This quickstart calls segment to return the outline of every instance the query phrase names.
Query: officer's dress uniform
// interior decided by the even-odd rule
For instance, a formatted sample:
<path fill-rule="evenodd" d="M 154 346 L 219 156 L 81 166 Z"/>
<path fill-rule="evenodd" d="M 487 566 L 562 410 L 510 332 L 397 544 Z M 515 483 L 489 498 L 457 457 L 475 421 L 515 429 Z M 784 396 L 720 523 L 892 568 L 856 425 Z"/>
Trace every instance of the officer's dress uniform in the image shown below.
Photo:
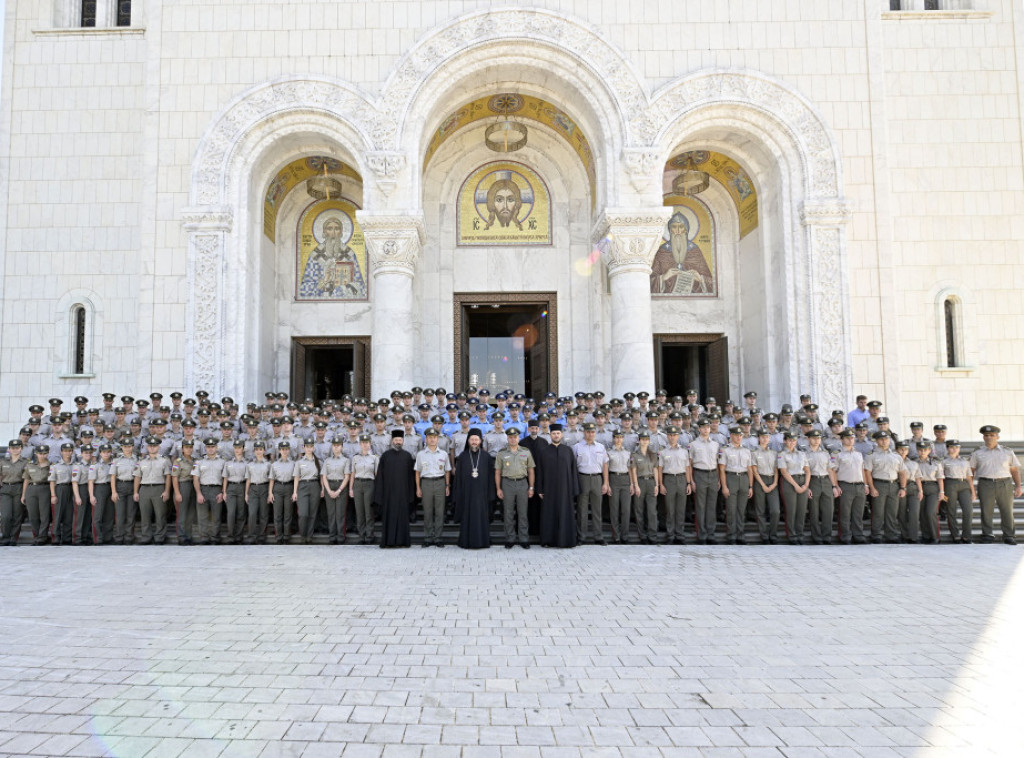
<path fill-rule="evenodd" d="M 270 509 L 268 497 L 269 493 L 269 481 L 272 463 L 266 458 L 262 461 L 252 460 L 247 463 L 246 471 L 247 491 L 248 525 L 248 540 L 261 544 L 265 542 Z"/>
<path fill-rule="evenodd" d="M 517 541 L 521 546 L 529 543 L 528 505 L 529 495 L 529 469 L 535 469 L 535 463 L 531 451 L 518 446 L 514 452 L 507 448 L 498 451 L 495 460 L 495 469 L 498 473 L 503 497 L 503 521 L 506 545 Z"/>
<path fill-rule="evenodd" d="M 167 523 L 166 516 L 166 503 L 162 496 L 169 492 L 170 463 L 167 458 L 158 455 L 137 461 L 132 475 L 138 482 L 139 507 L 141 514 L 141 544 L 163 544 L 166 540 Z"/>
<path fill-rule="evenodd" d="M 662 485 L 665 489 L 665 517 L 666 531 L 665 540 L 667 544 L 684 542 L 687 488 L 689 481 L 690 457 L 688 450 L 678 444 L 674 446 L 667 445 L 659 451 L 659 466 L 662 471 Z"/>
<path fill-rule="evenodd" d="M 74 508 L 72 482 L 74 463 L 61 460 L 51 464 L 49 474 L 49 481 L 52 485 L 51 496 L 57 498 L 53 510 L 53 543 L 59 545 L 71 545 L 73 538 Z"/>
<path fill-rule="evenodd" d="M 350 473 L 351 465 L 349 459 L 342 455 L 334 456 L 332 455 L 323 460 L 321 471 L 322 479 L 326 482 L 325 493 L 328 527 L 328 539 L 331 544 L 342 543 L 346 539 L 347 527 L 346 515 L 349 488 L 346 480 Z M 329 490 L 338 490 L 342 489 L 336 497 L 331 496 Z"/>
<path fill-rule="evenodd" d="M 902 464 L 900 456 L 890 450 L 884 451 L 879 448 L 865 459 L 865 469 L 871 473 L 874 488 L 879 494 L 871 500 L 871 532 L 872 542 L 878 543 L 884 540 L 896 541 L 900 536 L 898 514 L 898 483 L 899 471 Z"/>
<path fill-rule="evenodd" d="M 424 543 L 429 545 L 441 543 L 444 518 L 446 482 L 447 472 L 451 471 L 451 463 L 447 454 L 439 449 L 432 451 L 427 447 L 415 454 L 414 471 L 418 473 L 424 522 Z"/>
<path fill-rule="evenodd" d="M 778 486 L 766 492 L 764 487 L 771 487 L 776 483 L 778 453 L 770 448 L 759 447 L 751 452 L 751 459 L 758 475 L 753 480 L 755 515 L 759 533 L 762 543 L 774 543 L 777 539 L 777 530 L 780 516 L 779 495 Z"/>
<path fill-rule="evenodd" d="M 919 478 L 921 486 L 920 530 L 923 539 L 929 542 L 937 542 L 940 538 L 939 515 L 939 507 L 943 474 L 943 466 L 940 461 L 932 460 L 930 455 L 927 460 L 918 460 L 917 465 Z"/>
<path fill-rule="evenodd" d="M 729 544 L 745 542 L 745 524 L 747 505 L 751 486 L 749 470 L 753 463 L 751 451 L 743 446 L 742 441 L 739 446 L 729 445 L 720 449 L 718 461 L 724 470 L 726 483 L 729 493 L 725 499 L 726 527 L 726 539 Z"/>
<path fill-rule="evenodd" d="M 1015 528 L 1013 510 L 1013 482 L 1010 471 L 1014 468 L 1019 469 L 1019 462 L 1015 452 L 1001 445 L 991 449 L 983 447 L 973 452 L 970 459 L 971 466 L 974 471 L 978 497 L 980 505 L 982 528 L 982 542 L 990 542 L 994 540 L 994 528 L 993 521 L 994 511 L 998 507 L 1000 514 L 1001 528 L 1004 541 L 1015 540 Z"/>
<path fill-rule="evenodd" d="M 351 457 L 352 479 L 350 486 L 355 508 L 357 528 L 362 544 L 369 544 L 374 541 L 375 519 L 372 502 L 375 478 L 379 461 L 379 456 L 372 452 L 363 455 L 360 451 Z"/>
<path fill-rule="evenodd" d="M 604 482 L 604 468 L 608 461 L 608 454 L 606 448 L 597 442 L 589 443 L 585 441 L 579 443 L 573 448 L 576 458 L 580 492 L 577 501 L 577 542 L 581 543 L 587 539 L 591 517 L 596 541 L 604 543 L 602 519 L 602 490 Z"/>
<path fill-rule="evenodd" d="M 785 519 L 787 535 L 790 544 L 802 544 L 805 526 L 808 500 L 808 490 L 798 494 L 793 485 L 783 476 L 781 481 L 782 501 L 785 507 Z M 790 451 L 786 449 L 778 454 L 778 467 L 780 474 L 783 470 L 787 471 L 798 487 L 805 484 L 805 469 L 808 465 L 806 454 L 799 450 Z"/>
<path fill-rule="evenodd" d="M 88 468 L 87 475 L 87 488 L 91 486 L 91 498 L 96 499 L 92 509 L 92 528 L 96 545 L 113 543 L 115 521 L 114 506 L 111 499 L 112 489 L 112 481 L 113 459 L 109 462 L 105 462 L 101 459 L 93 462 Z"/>
<path fill-rule="evenodd" d="M 613 446 L 608 450 L 609 466 L 609 484 L 611 490 L 609 500 L 609 517 L 613 542 L 624 542 L 628 534 L 631 517 L 631 493 L 630 466 L 631 452 L 624 447 L 617 449 Z M 685 496 L 683 503 L 685 509 Z"/>
<path fill-rule="evenodd" d="M 947 457 L 942 460 L 944 481 L 944 491 L 947 498 L 947 523 L 953 541 L 971 542 L 972 538 L 973 524 L 973 503 L 970 479 L 972 475 L 970 460 L 959 457 L 955 458 Z M 958 505 L 960 510 L 960 523 L 957 522 L 957 511 Z"/>
<path fill-rule="evenodd" d="M 223 541 L 230 545 L 242 541 L 247 518 L 247 507 L 245 495 L 245 484 L 248 471 L 248 463 L 243 459 L 233 459 L 225 463 L 223 472 L 224 484 L 222 506 L 226 507 L 226 531 Z M 219 532 L 221 507 L 216 507 L 214 521 L 215 532 Z"/>
<path fill-rule="evenodd" d="M 690 443 L 689 451 L 694 478 L 695 524 L 698 544 L 713 544 L 717 523 L 716 504 L 720 486 L 717 467 L 718 455 L 721 446 L 716 440 L 698 437 Z M 652 446 L 654 439 L 652 435 Z"/>
<path fill-rule="evenodd" d="M 822 446 L 816 451 L 808 450 L 805 454 L 810 470 L 810 487 L 808 491 L 808 510 L 810 522 L 810 536 L 813 544 L 831 544 L 832 526 L 834 515 L 834 499 L 832 481 L 830 474 L 832 467 L 831 454 Z"/>
<path fill-rule="evenodd" d="M 21 497 L 24 478 L 24 471 L 29 462 L 22 454 L 16 462 L 6 459 L 0 460 L 0 530 L 2 534 L 0 545 L 12 546 L 17 544 L 23 522 Z"/>

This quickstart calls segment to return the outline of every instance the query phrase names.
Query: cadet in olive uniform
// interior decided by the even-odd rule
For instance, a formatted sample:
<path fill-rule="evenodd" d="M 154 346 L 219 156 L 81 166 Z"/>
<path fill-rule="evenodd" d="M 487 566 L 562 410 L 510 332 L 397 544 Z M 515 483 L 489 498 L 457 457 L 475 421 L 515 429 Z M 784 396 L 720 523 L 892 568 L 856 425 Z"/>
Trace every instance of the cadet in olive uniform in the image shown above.
<path fill-rule="evenodd" d="M 196 519 L 196 493 L 193 481 L 193 472 L 196 461 L 194 457 L 194 441 L 190 439 L 183 439 L 180 444 L 181 454 L 174 461 L 171 468 L 171 480 L 176 511 L 176 528 L 178 543 L 182 545 L 193 545 L 192 527 Z"/>
<path fill-rule="evenodd" d="M 757 431 L 758 447 L 751 452 L 753 479 L 753 492 L 755 508 L 755 515 L 762 544 L 777 544 L 777 531 L 780 515 L 777 467 L 778 452 L 769 447 L 771 440 L 771 433 L 766 427 Z"/>
<path fill-rule="evenodd" d="M 717 525 L 716 507 L 720 484 L 718 473 L 718 455 L 721 445 L 710 436 L 711 422 L 706 418 L 701 418 L 698 422 L 699 436 L 690 443 L 689 450 L 693 476 L 693 486 L 695 506 L 695 521 L 697 537 L 697 544 L 715 544 L 715 532 Z"/>
<path fill-rule="evenodd" d="M 519 446 L 520 431 L 515 427 L 505 430 L 507 448 L 498 451 L 495 458 L 495 475 L 496 493 L 503 506 L 505 541 L 506 548 L 512 548 L 516 541 L 524 549 L 529 549 L 528 500 L 534 495 L 535 472 L 535 462 L 531 451 Z"/>
<path fill-rule="evenodd" d="M 921 492 L 917 461 L 909 457 L 909 451 L 910 443 L 906 439 L 895 442 L 895 452 L 901 457 L 902 465 L 899 474 L 899 484 L 901 495 L 899 499 L 899 518 L 902 540 L 910 544 L 921 542 Z"/>
<path fill-rule="evenodd" d="M 840 493 L 838 539 L 841 544 L 863 544 L 865 540 L 863 534 L 863 517 L 867 487 L 864 471 L 864 455 L 855 449 L 856 435 L 853 430 L 847 429 L 839 434 L 843 448 L 833 457 Z"/>
<path fill-rule="evenodd" d="M 295 462 L 292 498 L 297 507 L 299 536 L 304 544 L 310 544 L 312 540 L 317 512 L 320 500 L 324 493 L 320 478 L 320 466 L 314 454 L 314 441 L 310 439 L 303 443 L 303 455 Z"/>
<path fill-rule="evenodd" d="M 640 543 L 647 545 L 658 543 L 657 494 L 661 487 L 659 460 L 658 454 L 650 448 L 650 433 L 645 428 L 638 433 L 638 443 L 630 458 L 630 474 L 635 499 L 633 505 Z"/>
<path fill-rule="evenodd" d="M 222 484 L 222 501 L 226 509 L 226 532 L 222 544 L 235 544 L 242 541 L 248 513 L 245 493 L 248 464 L 244 457 L 245 440 L 235 440 L 233 444 L 233 458 L 224 464 Z M 220 508 L 215 508 L 214 526 L 219 532 L 220 516 Z"/>
<path fill-rule="evenodd" d="M 134 452 L 134 443 L 130 437 L 124 437 L 119 441 L 120 453 L 112 462 L 111 473 L 113 489 L 111 497 L 114 504 L 115 521 L 114 532 L 114 544 L 129 544 L 133 541 L 135 508 L 134 493 L 134 471 L 136 459 Z"/>
<path fill-rule="evenodd" d="M 996 506 L 1000 512 L 1001 529 L 1004 543 L 1016 545 L 1013 509 L 1013 498 L 1022 496 L 1020 466 L 1016 454 L 1010 449 L 998 444 L 1000 428 L 986 424 L 980 429 L 985 445 L 973 452 L 970 461 L 976 483 L 981 513 L 983 543 L 994 543 L 993 517 Z"/>
<path fill-rule="evenodd" d="M 960 457 L 961 448 L 959 440 L 949 439 L 944 441 L 945 456 L 942 461 L 944 481 L 944 493 L 947 504 L 947 523 L 953 541 L 971 545 L 973 537 L 973 502 L 977 499 L 972 469 L 969 461 Z M 962 521 L 957 524 L 957 510 L 959 506 Z"/>
<path fill-rule="evenodd" d="M 268 498 L 273 505 L 275 532 L 275 542 L 282 545 L 290 536 L 292 508 L 292 495 L 294 494 L 295 462 L 291 457 L 291 443 L 286 440 L 281 440 L 278 444 L 278 458 L 271 464 L 270 481 L 270 493 Z"/>
<path fill-rule="evenodd" d="M 269 519 L 269 502 L 268 498 L 271 463 L 266 457 L 266 445 L 264 441 L 258 440 L 253 443 L 254 460 L 247 463 L 246 478 L 246 491 L 245 495 L 248 508 L 248 533 L 247 538 L 248 544 L 264 544 L 266 540 L 266 530 Z"/>
<path fill-rule="evenodd" d="M 803 541 L 808 501 L 809 479 L 809 466 L 805 453 L 797 449 L 797 437 L 792 433 L 787 431 L 784 435 L 784 448 L 778 457 L 778 469 L 781 481 L 782 499 L 785 509 L 785 520 L 788 540 L 791 545 L 802 545 Z"/>
<path fill-rule="evenodd" d="M 166 504 L 170 497 L 171 486 L 170 481 L 171 468 L 168 459 L 158 454 L 160 440 L 154 436 L 146 439 L 147 457 L 137 461 L 134 472 L 134 499 L 139 505 L 141 516 L 141 539 L 139 544 L 163 544 L 166 540 L 167 523 L 166 518 Z"/>
<path fill-rule="evenodd" d="M 23 471 L 23 485 L 21 501 L 25 504 L 34 537 L 34 545 L 47 545 L 50 540 L 50 528 L 51 510 L 49 477 L 51 464 L 49 460 L 50 451 L 48 445 L 43 444 L 35 447 L 35 460 L 28 463 Z"/>
<path fill-rule="evenodd" d="M 922 439 L 916 443 L 918 454 L 917 464 L 919 485 L 921 489 L 920 525 L 923 543 L 927 544 L 936 544 L 939 540 L 939 504 L 944 498 L 944 479 L 942 462 L 931 459 L 932 445 L 930 441 Z"/>
<path fill-rule="evenodd" d="M 810 473 L 810 483 L 808 505 L 811 541 L 815 544 L 831 544 L 835 498 L 840 492 L 830 454 L 822 445 L 823 433 L 820 429 L 812 429 L 808 434 L 809 448 L 805 453 Z"/>
<path fill-rule="evenodd" d="M 745 522 L 747 503 L 753 495 L 753 488 L 750 479 L 750 472 L 753 465 L 753 457 L 750 450 L 743 446 L 744 433 L 738 425 L 730 428 L 730 444 L 719 451 L 718 463 L 721 491 L 725 500 L 726 522 L 726 544 L 746 544 L 745 535 Z"/>
<path fill-rule="evenodd" d="M 113 447 L 105 442 L 99 446 L 99 459 L 90 466 L 87 473 L 88 496 L 92 507 L 92 526 L 95 544 L 99 545 L 112 543 L 114 538 L 114 526 L 115 522 L 114 507 L 112 499 Z"/>
<path fill-rule="evenodd" d="M 74 513 L 72 480 L 74 464 L 73 460 L 74 450 L 74 443 L 66 442 L 60 445 L 60 460 L 51 463 L 49 475 L 51 502 L 53 509 L 53 543 L 57 545 L 71 545 L 73 538 L 73 529 Z"/>
<path fill-rule="evenodd" d="M 361 545 L 368 545 L 374 543 L 375 520 L 372 501 L 379 456 L 372 452 L 370 436 L 362 433 L 359 437 L 360 450 L 350 458 L 352 470 L 350 482 L 350 495 L 354 502 L 357 524 Z"/>
<path fill-rule="evenodd" d="M 898 541 L 900 537 L 898 515 L 899 497 L 906 494 L 899 486 L 899 471 L 902 465 L 900 457 L 889 448 L 891 437 L 889 431 L 879 430 L 872 435 L 878 448 L 867 457 L 864 464 L 871 499 L 871 542 L 877 544 L 887 541 L 893 543 Z"/>
<path fill-rule="evenodd" d="M 89 471 L 94 462 L 93 457 L 94 448 L 89 444 L 83 444 L 80 450 L 80 459 L 74 463 L 72 471 L 72 488 L 74 503 L 74 516 L 73 539 L 76 544 L 83 545 L 90 545 L 94 544 L 93 507 L 88 491 Z"/>
<path fill-rule="evenodd" d="M 666 527 L 665 544 L 685 544 L 684 536 L 686 503 L 687 496 L 694 490 L 691 478 L 693 474 L 689 452 L 679 444 L 680 429 L 675 426 L 667 426 L 665 430 L 667 445 L 658 452 L 661 475 L 661 494 L 665 496 L 665 519 Z"/>
<path fill-rule="evenodd" d="M 337 437 L 331 444 L 331 454 L 323 460 L 321 468 L 321 481 L 324 492 L 328 519 L 328 540 L 331 545 L 343 544 L 346 536 L 346 515 L 351 464 L 342 452 L 343 440 Z"/>
<path fill-rule="evenodd" d="M 193 467 L 193 483 L 197 496 L 197 522 L 196 537 L 199 545 L 212 545 L 219 531 L 219 521 L 215 524 L 212 520 L 212 513 L 217 504 L 223 497 L 223 473 L 225 461 L 217 454 L 217 439 L 210 437 L 205 440 L 206 457 L 196 461 Z"/>
<path fill-rule="evenodd" d="M 0 530 L 2 534 L 0 545 L 13 546 L 17 543 L 22 524 L 22 493 L 25 469 L 29 461 L 22 456 L 23 445 L 20 439 L 10 440 L 8 446 L 9 458 L 0 460 Z"/>
<path fill-rule="evenodd" d="M 416 496 L 422 500 L 424 519 L 424 538 L 423 547 L 434 545 L 441 545 L 444 517 L 445 499 L 450 493 L 451 462 L 448 455 L 437 447 L 438 433 L 433 429 L 427 429 L 427 447 L 419 451 L 415 456 L 414 469 Z"/>
<path fill-rule="evenodd" d="M 615 429 L 612 433 L 612 447 L 608 450 L 609 464 L 609 481 L 611 490 L 609 500 L 609 519 L 611 527 L 612 544 L 624 544 L 626 535 L 628 535 L 631 516 L 631 503 L 634 492 L 630 474 L 630 451 L 624 447 L 624 432 L 620 429 Z M 682 505 L 685 509 L 685 497 Z"/>

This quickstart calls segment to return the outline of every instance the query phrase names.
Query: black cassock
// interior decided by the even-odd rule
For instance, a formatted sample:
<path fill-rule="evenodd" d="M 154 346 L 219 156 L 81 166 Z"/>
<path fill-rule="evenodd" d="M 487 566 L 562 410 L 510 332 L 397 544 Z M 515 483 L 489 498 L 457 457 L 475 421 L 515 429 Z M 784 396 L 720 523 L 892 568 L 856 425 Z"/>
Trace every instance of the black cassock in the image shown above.
<path fill-rule="evenodd" d="M 460 525 L 458 547 L 471 549 L 490 548 L 490 529 L 491 505 L 494 501 L 496 492 L 493 460 L 489 454 L 481 448 L 474 454 L 468 445 L 456 460 L 452 493 L 455 509 L 455 517 Z M 472 476 L 474 462 L 477 468 L 477 477 Z"/>
<path fill-rule="evenodd" d="M 542 462 L 541 452 L 550 445 L 547 440 L 539 436 L 535 438 L 528 435 L 520 440 L 520 447 L 530 450 L 535 462 L 535 483 L 539 483 L 540 469 Z M 540 489 L 537 485 L 533 496 L 529 497 L 527 509 L 528 515 L 528 526 L 530 535 L 539 535 L 541 518 L 542 502 L 539 496 Z"/>
<path fill-rule="evenodd" d="M 541 544 L 545 546 L 566 547 L 575 547 L 577 543 L 577 529 L 574 504 L 579 491 L 579 485 L 575 454 L 568 446 L 551 444 L 541 450 L 540 457 L 538 491 L 543 495 L 541 515 L 540 534 Z"/>
<path fill-rule="evenodd" d="M 415 496 L 414 459 L 408 451 L 390 448 L 381 455 L 375 480 L 373 501 L 381 508 L 382 518 L 381 547 L 408 547 L 411 543 L 410 533 L 409 506 Z"/>

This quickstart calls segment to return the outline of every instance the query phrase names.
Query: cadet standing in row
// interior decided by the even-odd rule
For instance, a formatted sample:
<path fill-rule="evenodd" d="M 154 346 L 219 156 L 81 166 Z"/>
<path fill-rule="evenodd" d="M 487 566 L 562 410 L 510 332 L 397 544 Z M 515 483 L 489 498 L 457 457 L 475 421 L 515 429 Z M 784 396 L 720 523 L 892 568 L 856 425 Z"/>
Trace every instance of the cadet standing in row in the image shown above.
<path fill-rule="evenodd" d="M 528 503 L 534 492 L 536 463 L 530 450 L 519 446 L 520 431 L 514 426 L 505 431 L 507 447 L 498 451 L 495 457 L 495 474 L 496 494 L 503 506 L 503 518 L 506 550 L 512 548 L 517 541 L 522 548 L 529 549 Z"/>
<path fill-rule="evenodd" d="M 1016 545 L 1013 509 L 1013 498 L 1022 496 L 1020 466 L 1016 454 L 1011 450 L 999 444 L 1000 428 L 987 424 L 980 429 L 985 446 L 973 452 L 970 462 L 977 485 L 982 524 L 982 544 L 995 542 L 993 521 L 994 509 L 999 508 L 1003 543 Z"/>

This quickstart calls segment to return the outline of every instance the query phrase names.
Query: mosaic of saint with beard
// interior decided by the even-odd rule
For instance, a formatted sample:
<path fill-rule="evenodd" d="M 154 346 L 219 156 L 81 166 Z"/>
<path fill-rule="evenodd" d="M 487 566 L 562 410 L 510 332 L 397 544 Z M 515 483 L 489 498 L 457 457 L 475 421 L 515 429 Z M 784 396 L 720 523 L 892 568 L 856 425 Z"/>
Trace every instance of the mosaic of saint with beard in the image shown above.
<path fill-rule="evenodd" d="M 656 253 L 652 266 L 651 283 L 651 293 L 657 295 L 716 295 L 715 278 L 704 253 L 694 240 L 697 230 L 692 228 L 696 222 L 678 209 L 668 221 L 666 240 Z"/>
<path fill-rule="evenodd" d="M 315 245 L 309 252 L 301 269 L 297 290 L 297 300 L 366 299 L 367 291 L 359 256 L 351 246 L 353 231 L 353 223 L 348 215 L 337 209 L 328 209 L 320 213 L 312 224 L 311 235 L 303 235 L 304 240 L 311 236 Z"/>

